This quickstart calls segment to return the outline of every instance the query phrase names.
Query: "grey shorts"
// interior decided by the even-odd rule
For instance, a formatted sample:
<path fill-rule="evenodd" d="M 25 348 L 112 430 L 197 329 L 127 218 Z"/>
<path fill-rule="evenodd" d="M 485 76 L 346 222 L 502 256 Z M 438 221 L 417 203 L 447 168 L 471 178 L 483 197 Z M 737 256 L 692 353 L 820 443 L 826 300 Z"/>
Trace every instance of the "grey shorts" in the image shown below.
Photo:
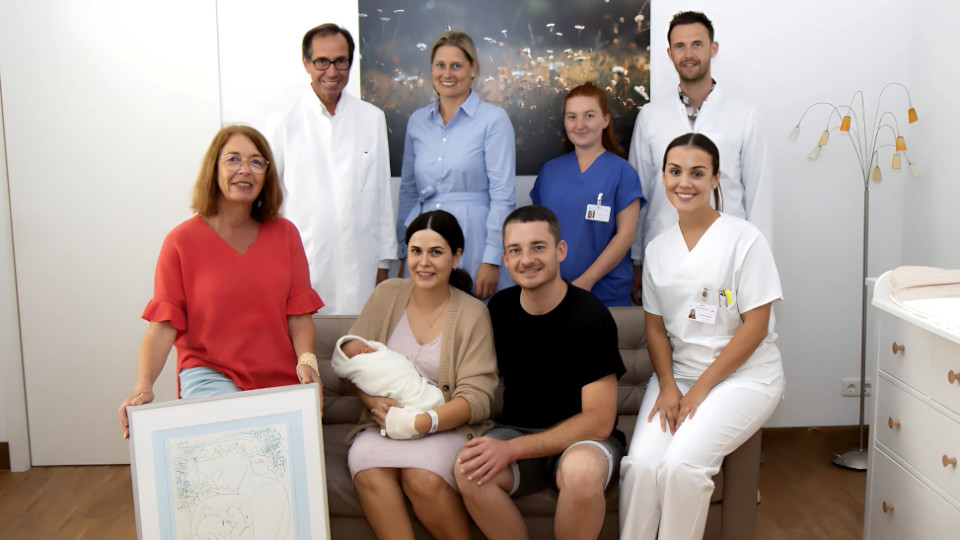
<path fill-rule="evenodd" d="M 569 449 L 579 445 L 592 445 L 599 449 L 605 457 L 607 462 L 607 472 L 604 488 L 608 486 L 611 480 L 619 479 L 619 472 L 620 462 L 626 452 L 622 443 L 614 437 L 609 437 L 605 440 L 600 442 L 591 440 L 579 441 L 569 446 L 563 454 L 539 458 L 526 459 L 513 462 L 510 466 L 513 473 L 513 485 L 509 493 L 512 497 L 518 497 L 537 492 L 547 487 L 552 487 L 556 489 L 555 477 L 558 464 Z M 508 426 L 497 426 L 488 431 L 483 435 L 500 440 L 508 440 L 529 434 L 537 433 L 545 430 Z"/>

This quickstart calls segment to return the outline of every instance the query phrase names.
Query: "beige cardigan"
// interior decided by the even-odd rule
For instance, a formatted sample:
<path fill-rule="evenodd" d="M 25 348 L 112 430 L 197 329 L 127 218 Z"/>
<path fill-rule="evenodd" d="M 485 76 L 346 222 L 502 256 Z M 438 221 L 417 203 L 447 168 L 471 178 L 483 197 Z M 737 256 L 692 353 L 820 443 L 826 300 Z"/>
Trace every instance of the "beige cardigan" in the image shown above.
<path fill-rule="evenodd" d="M 495 424 L 490 419 L 495 390 L 498 383 L 497 366 L 489 312 L 483 303 L 466 293 L 451 286 L 449 303 L 442 338 L 439 358 L 438 383 L 446 402 L 455 397 L 462 397 L 469 405 L 471 413 L 469 423 L 456 428 L 467 440 L 480 436 Z M 411 279 L 390 279 L 378 285 L 367 301 L 349 333 L 385 343 L 404 313 L 413 287 Z M 348 444 L 360 430 L 377 425 L 369 410 L 364 409 L 358 425 L 346 437 Z"/>

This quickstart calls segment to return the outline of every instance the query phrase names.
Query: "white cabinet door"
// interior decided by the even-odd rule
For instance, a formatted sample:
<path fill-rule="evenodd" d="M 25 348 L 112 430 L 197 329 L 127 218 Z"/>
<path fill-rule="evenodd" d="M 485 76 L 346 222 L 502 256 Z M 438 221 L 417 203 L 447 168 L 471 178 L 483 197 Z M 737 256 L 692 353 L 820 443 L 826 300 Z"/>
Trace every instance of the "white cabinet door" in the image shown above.
<path fill-rule="evenodd" d="M 869 516 L 869 528 L 872 534 L 883 540 L 902 540 L 925 539 L 934 540 L 956 538 L 957 527 L 960 522 L 960 512 L 924 485 L 915 477 L 889 458 L 883 451 L 875 449 L 873 464 L 874 485 Z"/>

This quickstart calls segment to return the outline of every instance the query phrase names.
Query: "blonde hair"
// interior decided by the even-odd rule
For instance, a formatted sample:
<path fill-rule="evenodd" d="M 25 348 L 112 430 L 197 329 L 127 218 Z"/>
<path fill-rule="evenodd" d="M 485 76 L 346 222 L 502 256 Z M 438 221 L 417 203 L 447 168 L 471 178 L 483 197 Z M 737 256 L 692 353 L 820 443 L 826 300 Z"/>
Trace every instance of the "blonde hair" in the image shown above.
<path fill-rule="evenodd" d="M 443 46 L 454 46 L 460 49 L 464 54 L 472 66 L 478 64 L 477 59 L 477 52 L 473 41 L 468 34 L 462 31 L 454 30 L 450 30 L 440 35 L 432 46 L 430 54 L 430 61 L 433 62 L 437 50 Z"/>

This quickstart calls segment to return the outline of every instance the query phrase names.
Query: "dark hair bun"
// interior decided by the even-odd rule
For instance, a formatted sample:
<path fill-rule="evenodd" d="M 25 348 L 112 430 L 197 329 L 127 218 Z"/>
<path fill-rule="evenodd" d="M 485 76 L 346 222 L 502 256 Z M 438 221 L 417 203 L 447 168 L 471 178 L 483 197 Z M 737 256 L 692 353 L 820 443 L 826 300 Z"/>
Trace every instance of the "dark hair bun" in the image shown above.
<path fill-rule="evenodd" d="M 451 273 L 449 280 L 450 285 L 469 294 L 472 294 L 473 282 L 471 277 L 468 272 L 460 268 L 454 268 Z"/>

